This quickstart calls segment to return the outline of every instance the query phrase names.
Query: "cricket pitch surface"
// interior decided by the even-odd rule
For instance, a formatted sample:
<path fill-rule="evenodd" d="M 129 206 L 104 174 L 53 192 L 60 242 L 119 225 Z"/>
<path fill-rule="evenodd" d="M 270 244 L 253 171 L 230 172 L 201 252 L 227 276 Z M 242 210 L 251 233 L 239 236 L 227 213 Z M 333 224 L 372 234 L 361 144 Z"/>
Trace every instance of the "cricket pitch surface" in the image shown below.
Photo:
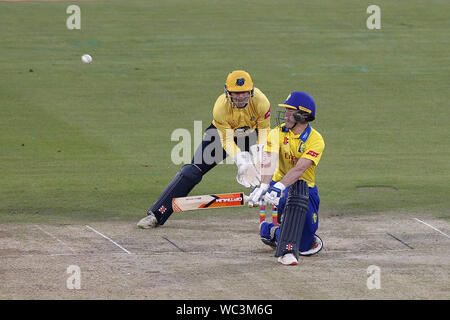
<path fill-rule="evenodd" d="M 274 257 L 274 250 L 261 242 L 258 233 L 259 222 L 257 217 L 188 219 L 183 218 L 171 219 L 164 226 L 146 230 L 138 229 L 135 223 L 119 222 L 95 222 L 84 224 L 0 224 L 0 299 L 154 299 L 199 299 L 203 300 L 258 299 L 294 300 L 311 299 L 448 299 L 450 264 L 450 226 L 447 221 L 429 216 L 369 214 L 365 216 L 337 216 L 321 214 L 318 235 L 324 240 L 324 249 L 315 256 L 301 257 L 297 266 L 281 266 Z"/>

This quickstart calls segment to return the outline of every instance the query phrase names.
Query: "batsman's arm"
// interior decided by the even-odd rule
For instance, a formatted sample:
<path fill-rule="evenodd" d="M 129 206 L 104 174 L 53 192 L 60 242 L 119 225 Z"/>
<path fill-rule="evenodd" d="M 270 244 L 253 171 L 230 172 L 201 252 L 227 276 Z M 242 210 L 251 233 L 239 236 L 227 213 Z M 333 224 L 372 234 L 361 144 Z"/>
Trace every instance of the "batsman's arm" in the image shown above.
<path fill-rule="evenodd" d="M 286 174 L 280 181 L 283 185 L 287 187 L 293 184 L 301 178 L 304 173 L 310 166 L 314 164 L 312 160 L 304 158 L 300 158 L 295 166 L 289 170 Z"/>
<path fill-rule="evenodd" d="M 318 139 L 307 148 L 304 152 L 303 156 L 299 159 L 294 168 L 290 169 L 280 182 L 287 187 L 293 184 L 302 177 L 304 173 L 310 166 L 318 164 L 322 154 L 325 146 L 323 140 L 324 139 Z"/>

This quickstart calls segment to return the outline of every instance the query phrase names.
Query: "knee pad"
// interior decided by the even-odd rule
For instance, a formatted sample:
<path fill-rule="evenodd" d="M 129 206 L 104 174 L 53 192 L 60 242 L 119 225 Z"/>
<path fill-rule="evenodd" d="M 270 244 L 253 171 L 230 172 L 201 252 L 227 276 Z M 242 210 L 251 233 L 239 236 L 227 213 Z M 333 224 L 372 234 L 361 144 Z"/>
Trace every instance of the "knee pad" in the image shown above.
<path fill-rule="evenodd" d="M 172 203 L 172 199 L 174 198 L 187 196 L 190 191 L 201 181 L 203 174 L 201 170 L 194 164 L 188 164 L 183 166 L 173 179 L 166 187 L 150 210 L 153 212 L 158 221 L 158 225 L 163 225 L 165 222 L 173 212 Z"/>
<path fill-rule="evenodd" d="M 197 165 L 193 164 L 188 164 L 183 166 L 180 170 L 180 174 L 191 181 L 196 184 L 198 184 L 202 179 L 203 174 L 201 170 Z"/>

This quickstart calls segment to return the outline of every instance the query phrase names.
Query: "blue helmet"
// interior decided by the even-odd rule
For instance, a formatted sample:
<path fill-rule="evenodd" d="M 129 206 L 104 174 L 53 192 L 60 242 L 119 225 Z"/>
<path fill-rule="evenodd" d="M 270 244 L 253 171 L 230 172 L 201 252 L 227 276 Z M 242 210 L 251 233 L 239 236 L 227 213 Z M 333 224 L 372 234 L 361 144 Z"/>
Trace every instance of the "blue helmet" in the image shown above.
<path fill-rule="evenodd" d="M 314 100 L 311 96 L 304 92 L 295 91 L 290 94 L 287 98 L 284 104 L 279 104 L 278 106 L 286 108 L 298 110 L 298 113 L 294 115 L 295 120 L 299 122 L 304 120 L 310 122 L 315 119 L 315 115 L 316 109 Z"/>

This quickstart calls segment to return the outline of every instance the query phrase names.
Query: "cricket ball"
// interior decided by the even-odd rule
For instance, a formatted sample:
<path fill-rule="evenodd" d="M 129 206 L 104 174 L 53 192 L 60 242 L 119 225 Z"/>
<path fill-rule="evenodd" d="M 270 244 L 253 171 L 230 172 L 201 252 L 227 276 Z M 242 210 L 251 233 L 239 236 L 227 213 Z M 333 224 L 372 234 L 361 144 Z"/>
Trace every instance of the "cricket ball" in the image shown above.
<path fill-rule="evenodd" d="M 83 63 L 88 63 L 86 64 L 92 63 L 92 59 L 93 60 L 91 56 L 89 54 L 85 54 L 83 55 L 82 55 L 81 59 Z"/>

